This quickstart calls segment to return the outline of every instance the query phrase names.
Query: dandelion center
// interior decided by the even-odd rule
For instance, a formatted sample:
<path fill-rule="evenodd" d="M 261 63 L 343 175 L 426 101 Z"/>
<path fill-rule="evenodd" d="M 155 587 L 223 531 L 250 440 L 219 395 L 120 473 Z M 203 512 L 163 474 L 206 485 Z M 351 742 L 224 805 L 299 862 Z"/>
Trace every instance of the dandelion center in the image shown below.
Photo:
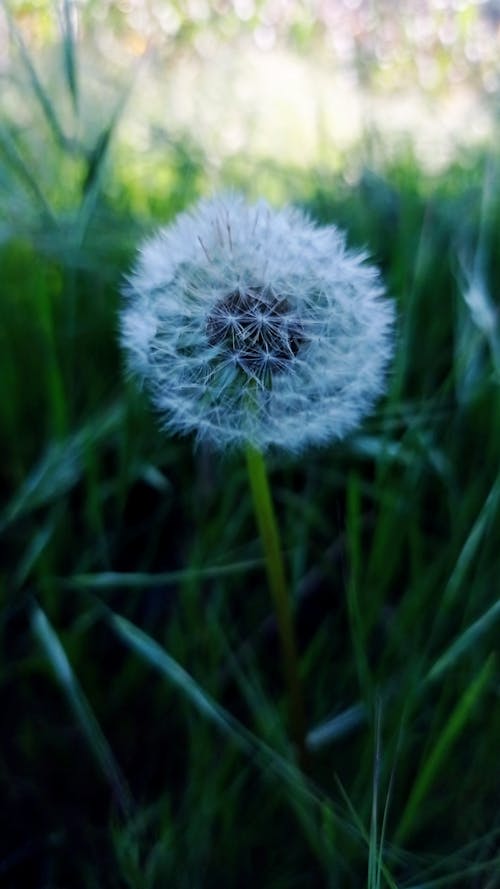
<path fill-rule="evenodd" d="M 285 370 L 289 362 L 294 359 L 305 339 L 301 323 L 292 313 L 288 301 L 269 287 L 256 286 L 233 291 L 215 304 L 208 318 L 206 327 L 208 339 L 211 345 L 221 346 L 230 353 L 235 363 L 251 376 L 260 375 Z"/>

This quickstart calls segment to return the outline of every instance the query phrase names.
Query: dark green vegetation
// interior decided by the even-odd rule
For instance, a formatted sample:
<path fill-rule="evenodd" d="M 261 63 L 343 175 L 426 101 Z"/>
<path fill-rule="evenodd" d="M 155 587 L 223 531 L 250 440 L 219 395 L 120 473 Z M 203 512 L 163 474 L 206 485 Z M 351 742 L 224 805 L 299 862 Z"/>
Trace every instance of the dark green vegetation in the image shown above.
<path fill-rule="evenodd" d="M 119 285 L 139 237 L 157 221 L 167 220 L 207 188 L 201 149 L 169 142 L 157 171 L 170 185 L 159 193 L 156 176 L 140 195 L 113 149 L 114 124 L 83 145 L 65 140 L 49 101 L 25 60 L 24 73 L 34 126 L 2 126 L 0 133 L 2 356 L 0 407 L 2 434 L 2 658 L 0 679 L 2 816 L 0 874 L 6 886 L 52 889 L 275 887 L 494 887 L 499 885 L 498 747 L 500 742 L 497 663 L 500 478 L 500 340 L 496 301 L 500 276 L 500 172 L 490 152 L 462 157 L 441 175 L 424 175 L 410 156 L 385 164 L 361 148 L 356 187 L 321 169 L 305 173 L 245 164 L 224 171 L 221 180 L 274 198 L 302 203 L 321 222 L 334 221 L 349 231 L 350 244 L 367 244 L 399 305 L 399 345 L 388 397 L 358 433 L 342 443 L 292 461 L 270 458 L 271 477 L 294 596 L 309 731 L 310 780 L 295 770 L 287 735 L 279 652 L 243 459 L 194 450 L 191 441 L 162 437 L 144 397 L 123 380 L 116 338 Z M 78 103 L 70 40 L 64 55 L 68 96 Z"/>

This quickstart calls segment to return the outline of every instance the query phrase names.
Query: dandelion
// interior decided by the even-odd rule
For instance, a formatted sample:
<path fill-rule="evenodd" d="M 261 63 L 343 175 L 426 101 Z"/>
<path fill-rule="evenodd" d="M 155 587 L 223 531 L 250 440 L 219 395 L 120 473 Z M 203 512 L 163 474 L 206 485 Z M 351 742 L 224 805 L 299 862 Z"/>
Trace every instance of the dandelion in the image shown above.
<path fill-rule="evenodd" d="M 302 767 L 306 762 L 304 711 L 292 614 L 278 530 L 262 452 L 274 446 L 296 453 L 311 445 L 341 438 L 358 423 L 384 389 L 387 367 L 393 351 L 393 305 L 386 297 L 377 269 L 367 263 L 365 253 L 347 250 L 344 235 L 334 226 L 319 228 L 302 212 L 291 207 L 273 211 L 264 200 L 249 206 L 240 195 L 227 195 L 203 201 L 144 243 L 125 289 L 126 303 L 121 315 L 121 337 L 130 370 L 146 386 L 167 430 L 182 433 L 194 432 L 199 441 L 208 441 L 220 449 L 245 446 L 251 489 L 281 641 L 284 672 L 289 696 L 291 731 Z"/>
<path fill-rule="evenodd" d="M 200 441 L 208 441 L 219 448 L 250 445 L 263 452 L 273 445 L 297 453 L 307 446 L 341 438 L 361 421 L 383 390 L 387 368 L 393 349 L 393 305 L 386 299 L 377 269 L 367 263 L 365 253 L 346 250 L 344 235 L 334 226 L 319 228 L 301 211 L 291 208 L 273 210 L 263 201 L 248 206 L 240 195 L 228 195 L 203 201 L 144 243 L 126 287 L 126 304 L 121 317 L 121 336 L 131 372 L 144 382 L 167 430 L 182 433 L 194 432 Z"/>

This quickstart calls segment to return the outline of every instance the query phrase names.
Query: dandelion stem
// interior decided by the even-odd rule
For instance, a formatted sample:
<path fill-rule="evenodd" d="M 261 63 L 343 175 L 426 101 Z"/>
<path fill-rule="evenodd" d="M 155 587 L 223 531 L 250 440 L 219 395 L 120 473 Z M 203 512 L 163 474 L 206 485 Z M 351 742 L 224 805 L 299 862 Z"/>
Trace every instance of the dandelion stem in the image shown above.
<path fill-rule="evenodd" d="M 283 669 L 287 689 L 291 735 L 296 748 L 300 766 L 305 769 L 306 763 L 304 706 L 298 667 L 297 650 L 290 597 L 286 579 L 278 526 L 271 496 L 268 478 L 264 459 L 260 451 L 249 446 L 246 451 L 248 472 L 257 522 L 265 556 L 268 581 L 275 610 L 282 651 Z"/>

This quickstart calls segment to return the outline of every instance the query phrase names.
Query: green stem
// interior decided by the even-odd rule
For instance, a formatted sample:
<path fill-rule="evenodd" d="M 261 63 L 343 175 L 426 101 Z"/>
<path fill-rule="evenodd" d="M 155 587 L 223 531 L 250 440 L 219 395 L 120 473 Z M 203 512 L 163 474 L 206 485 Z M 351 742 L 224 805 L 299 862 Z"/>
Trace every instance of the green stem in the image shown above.
<path fill-rule="evenodd" d="M 290 726 L 293 741 L 297 750 L 299 763 L 303 769 L 306 763 L 304 706 L 298 667 L 297 651 L 290 598 L 287 586 L 279 533 L 264 460 L 260 452 L 248 446 L 246 451 L 248 472 L 257 522 L 265 556 L 268 581 L 275 609 L 282 651 L 284 675 L 288 693 Z"/>

